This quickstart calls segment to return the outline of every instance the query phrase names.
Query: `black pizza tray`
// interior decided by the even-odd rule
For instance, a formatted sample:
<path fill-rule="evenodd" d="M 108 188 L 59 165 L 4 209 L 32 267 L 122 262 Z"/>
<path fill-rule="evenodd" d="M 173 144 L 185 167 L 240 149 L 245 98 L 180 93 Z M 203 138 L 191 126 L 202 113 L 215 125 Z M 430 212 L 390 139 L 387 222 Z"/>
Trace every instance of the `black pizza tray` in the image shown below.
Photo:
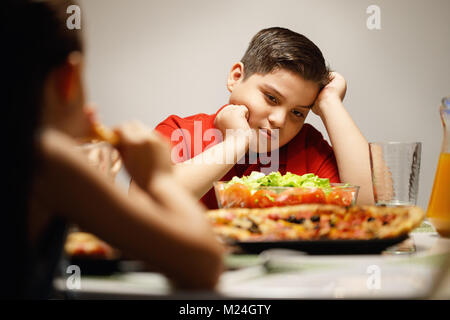
<path fill-rule="evenodd" d="M 230 243 L 239 247 L 246 253 L 259 253 L 265 250 L 278 248 L 283 249 L 288 249 L 301 251 L 312 255 L 367 254 L 379 254 L 389 247 L 397 244 L 407 239 L 409 234 L 405 234 L 397 237 L 382 239 L 360 240 L 330 240 L 326 239 L 320 240 L 299 240 L 277 241 L 237 241 Z"/>

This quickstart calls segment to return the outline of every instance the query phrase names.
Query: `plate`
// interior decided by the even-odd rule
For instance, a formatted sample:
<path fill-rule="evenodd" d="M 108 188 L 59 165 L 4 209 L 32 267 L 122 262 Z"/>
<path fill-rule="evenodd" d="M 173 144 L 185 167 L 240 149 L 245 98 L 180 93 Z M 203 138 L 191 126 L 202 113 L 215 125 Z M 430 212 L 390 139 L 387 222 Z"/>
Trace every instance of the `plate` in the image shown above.
<path fill-rule="evenodd" d="M 107 259 L 91 258 L 77 257 L 73 257 L 69 260 L 72 265 L 76 265 L 80 268 L 81 274 L 88 275 L 110 275 L 120 271 L 119 264 L 121 260 L 119 259 Z"/>
<path fill-rule="evenodd" d="M 237 241 L 232 244 L 239 247 L 244 251 L 248 253 L 255 253 L 257 254 L 265 250 L 277 248 L 297 250 L 310 254 L 315 255 L 356 254 L 379 254 L 386 249 L 407 239 L 409 234 L 405 234 L 394 238 L 363 240 L 299 240 L 277 241 Z"/>

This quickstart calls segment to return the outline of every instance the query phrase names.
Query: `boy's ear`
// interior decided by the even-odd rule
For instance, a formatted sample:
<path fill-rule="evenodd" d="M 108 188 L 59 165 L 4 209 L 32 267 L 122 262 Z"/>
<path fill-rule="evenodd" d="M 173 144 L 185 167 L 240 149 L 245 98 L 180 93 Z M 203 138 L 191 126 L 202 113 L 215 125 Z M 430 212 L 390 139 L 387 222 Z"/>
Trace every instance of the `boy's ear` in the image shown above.
<path fill-rule="evenodd" d="M 230 71 L 227 82 L 227 87 L 230 92 L 232 92 L 236 84 L 240 83 L 244 78 L 244 66 L 242 62 L 238 62 L 233 65 L 233 66 Z"/>
<path fill-rule="evenodd" d="M 59 67 L 56 73 L 57 75 L 58 95 L 61 102 L 65 104 L 73 101 L 78 98 L 81 92 L 82 57 L 81 53 L 77 52 L 72 52 L 68 57 L 62 66 Z"/>

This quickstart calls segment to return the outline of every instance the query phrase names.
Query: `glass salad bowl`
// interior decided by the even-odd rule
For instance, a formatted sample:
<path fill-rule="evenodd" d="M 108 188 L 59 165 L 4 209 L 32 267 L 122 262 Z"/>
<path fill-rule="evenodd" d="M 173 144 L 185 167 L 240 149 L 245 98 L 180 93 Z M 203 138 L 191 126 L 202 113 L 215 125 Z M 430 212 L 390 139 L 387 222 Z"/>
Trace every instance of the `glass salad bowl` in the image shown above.
<path fill-rule="evenodd" d="M 329 183 L 327 179 L 321 179 L 314 187 L 310 181 L 300 181 L 299 178 L 307 176 L 298 176 L 291 174 L 289 178 L 294 177 L 301 183 L 292 182 L 293 185 L 297 184 L 302 186 L 271 186 L 260 184 L 261 179 L 265 179 L 264 184 L 269 184 L 274 182 L 266 183 L 270 176 L 258 175 L 253 173 L 249 177 L 238 178 L 228 181 L 218 181 L 214 183 L 215 192 L 219 208 L 263 208 L 315 203 L 340 205 L 341 206 L 350 206 L 356 203 L 359 190 L 359 186 L 341 183 Z M 315 175 L 307 174 L 310 178 L 319 179 Z M 284 177 L 278 173 L 276 177 Z M 253 175 L 256 179 L 248 179 Z M 288 184 L 291 182 L 286 179 Z"/>

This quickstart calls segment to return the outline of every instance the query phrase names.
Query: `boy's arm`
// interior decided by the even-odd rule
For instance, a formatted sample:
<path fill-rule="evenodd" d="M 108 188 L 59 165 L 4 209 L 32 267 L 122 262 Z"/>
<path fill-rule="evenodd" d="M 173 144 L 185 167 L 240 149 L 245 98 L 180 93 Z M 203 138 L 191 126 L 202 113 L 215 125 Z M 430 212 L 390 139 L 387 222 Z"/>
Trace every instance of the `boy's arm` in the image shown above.
<path fill-rule="evenodd" d="M 214 182 L 220 179 L 245 155 L 248 150 L 252 133 L 247 120 L 248 116 L 248 110 L 245 106 L 229 105 L 220 111 L 215 120 L 215 127 L 219 130 L 224 138 L 222 142 L 217 144 L 191 159 L 174 165 L 174 175 L 177 181 L 196 198 L 199 199 L 208 192 Z M 138 189 L 137 185 L 132 181 L 130 185 L 129 193 L 132 194 Z M 232 129 L 232 131 L 226 131 Z"/>
<path fill-rule="evenodd" d="M 341 181 L 360 186 L 357 204 L 373 204 L 374 202 L 371 175 L 369 149 L 367 141 L 345 108 L 342 102 L 346 91 L 346 84 L 345 80 L 340 74 L 333 72 L 331 82 L 325 87 L 322 90 L 317 98 L 313 108 L 313 112 L 320 116 L 325 126 L 331 141 L 337 163 Z"/>
<path fill-rule="evenodd" d="M 215 127 L 220 130 L 224 138 L 222 142 L 210 148 L 193 158 L 184 162 L 176 164 L 174 170 L 176 179 L 197 198 L 200 199 L 212 187 L 212 183 L 222 178 L 246 153 L 249 147 L 251 135 L 251 130 L 247 120 L 248 116 L 248 110 L 245 106 L 229 105 L 222 110 L 217 116 L 215 120 Z"/>

